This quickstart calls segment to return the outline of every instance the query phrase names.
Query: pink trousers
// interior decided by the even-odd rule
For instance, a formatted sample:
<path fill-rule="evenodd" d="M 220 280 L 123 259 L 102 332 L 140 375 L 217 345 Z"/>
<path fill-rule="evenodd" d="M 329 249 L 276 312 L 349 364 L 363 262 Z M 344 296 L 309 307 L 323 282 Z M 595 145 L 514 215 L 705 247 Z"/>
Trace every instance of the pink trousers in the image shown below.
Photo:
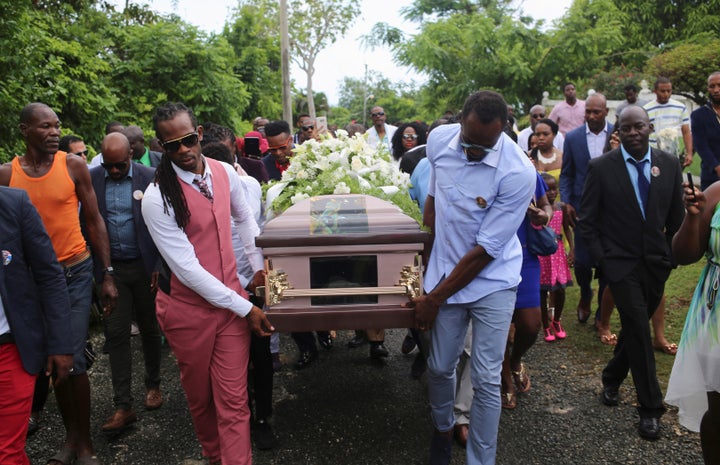
<path fill-rule="evenodd" d="M 227 310 L 208 306 L 191 306 L 173 299 L 159 291 L 156 300 L 158 321 L 177 359 L 180 368 L 181 380 L 188 402 L 196 433 L 206 457 L 213 463 L 221 460 L 223 465 L 248 465 L 252 463 L 250 432 L 250 415 L 247 390 L 247 374 L 250 339 L 250 331 L 246 320 Z"/>
<path fill-rule="evenodd" d="M 0 345 L 0 397 L 0 464 L 7 465 L 31 465 L 25 451 L 25 444 L 36 376 L 28 374 L 23 367 L 18 350 L 14 343 Z"/>

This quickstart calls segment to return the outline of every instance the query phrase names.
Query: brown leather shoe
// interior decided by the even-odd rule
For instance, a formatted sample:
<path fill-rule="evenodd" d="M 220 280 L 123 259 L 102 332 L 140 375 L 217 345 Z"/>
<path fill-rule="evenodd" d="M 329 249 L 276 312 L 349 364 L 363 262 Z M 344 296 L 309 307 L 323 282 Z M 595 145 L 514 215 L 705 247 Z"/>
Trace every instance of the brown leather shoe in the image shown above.
<path fill-rule="evenodd" d="M 156 387 L 157 388 L 152 388 L 148 389 L 145 400 L 145 408 L 148 410 L 154 410 L 159 408 L 163 405 L 163 400 L 160 389 Z"/>
<path fill-rule="evenodd" d="M 137 416 L 133 410 L 118 409 L 107 421 L 101 428 L 105 432 L 110 432 L 120 430 L 127 427 L 133 423 L 137 422 Z"/>
<path fill-rule="evenodd" d="M 468 428 L 469 430 L 468 424 L 455 424 L 454 429 L 454 436 L 459 445 L 460 445 L 464 448 L 466 447 L 468 439 Z"/>

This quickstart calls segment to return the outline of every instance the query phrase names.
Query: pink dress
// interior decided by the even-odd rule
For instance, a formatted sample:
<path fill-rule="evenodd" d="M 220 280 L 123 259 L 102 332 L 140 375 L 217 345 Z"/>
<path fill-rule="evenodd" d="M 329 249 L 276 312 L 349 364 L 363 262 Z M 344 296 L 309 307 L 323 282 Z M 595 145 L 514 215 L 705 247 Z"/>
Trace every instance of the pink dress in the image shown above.
<path fill-rule="evenodd" d="M 572 285 L 572 276 L 569 269 L 564 244 L 562 239 L 563 225 L 563 214 L 562 210 L 555 210 L 549 225 L 556 233 L 558 237 L 558 249 L 553 255 L 547 256 L 539 256 L 541 271 L 540 283 L 542 291 L 552 291 Z"/>

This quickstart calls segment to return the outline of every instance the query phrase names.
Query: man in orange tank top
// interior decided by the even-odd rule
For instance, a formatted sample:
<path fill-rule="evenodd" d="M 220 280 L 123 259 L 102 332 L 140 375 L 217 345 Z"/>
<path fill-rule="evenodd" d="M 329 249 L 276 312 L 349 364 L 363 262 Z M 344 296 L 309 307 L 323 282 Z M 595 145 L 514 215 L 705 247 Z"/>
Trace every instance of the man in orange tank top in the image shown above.
<path fill-rule="evenodd" d="M 80 230 L 78 208 L 82 204 L 88 233 L 94 246 L 93 254 L 104 268 L 104 279 L 100 284 L 104 313 L 108 316 L 115 307 L 118 295 L 111 266 L 107 230 L 99 212 L 87 165 L 80 157 L 67 157 L 66 153 L 58 150 L 60 134 L 60 121 L 52 109 L 43 103 L 31 103 L 21 111 L 19 127 L 26 144 L 26 153 L 9 163 L 0 166 L 0 185 L 24 189 L 37 209 L 47 230 L 59 261 L 64 270 L 71 302 L 71 333 L 66 337 L 71 338 L 74 352 L 73 365 L 69 379 L 55 387 L 56 396 L 67 434 L 63 448 L 47 462 L 51 465 L 71 463 L 77 458 L 77 463 L 98 464 L 90 437 L 90 388 L 84 351 L 87 336 L 92 289 L 92 259 Z"/>

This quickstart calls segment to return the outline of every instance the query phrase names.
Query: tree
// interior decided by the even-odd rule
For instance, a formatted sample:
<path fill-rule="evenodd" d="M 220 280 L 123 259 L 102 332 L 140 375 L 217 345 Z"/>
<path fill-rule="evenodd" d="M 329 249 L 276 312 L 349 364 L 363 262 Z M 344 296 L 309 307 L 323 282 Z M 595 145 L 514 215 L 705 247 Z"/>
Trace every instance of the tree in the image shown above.
<path fill-rule="evenodd" d="M 306 94 L 308 98 L 308 107 L 310 115 L 315 117 L 315 107 L 313 98 L 312 77 L 315 71 L 315 61 L 319 53 L 328 45 L 334 43 L 338 36 L 344 34 L 352 24 L 359 11 L 359 0 L 291 0 L 290 5 L 290 46 L 292 50 L 292 58 L 305 73 L 307 77 Z"/>
<path fill-rule="evenodd" d="M 672 80 L 674 92 L 691 99 L 700 105 L 704 104 L 707 99 L 706 91 L 708 75 L 712 72 L 720 69 L 720 57 L 717 52 L 720 48 L 720 39 L 714 38 L 699 38 L 693 43 L 687 43 L 655 56 L 648 61 L 646 73 L 652 76 L 663 76 Z"/>
<path fill-rule="evenodd" d="M 242 114 L 248 104 L 248 93 L 244 84 L 234 72 L 235 52 L 224 37 L 215 35 L 207 36 L 196 28 L 175 18 L 161 20 L 155 24 L 133 25 L 118 30 L 112 55 L 112 84 L 122 97 L 117 118 L 135 122 L 142 127 L 142 122 L 149 122 L 156 107 L 168 101 L 180 101 L 192 108 L 200 121 L 211 121 L 231 127 L 239 125 L 242 119 Z"/>
<path fill-rule="evenodd" d="M 234 72 L 246 86 L 249 96 L 249 103 L 240 116 L 249 121 L 260 115 L 271 119 L 279 119 L 282 115 L 282 88 L 280 69 L 280 40 L 277 13 L 277 1 L 267 0 L 240 1 L 231 18 L 226 24 L 222 34 L 234 49 L 235 55 Z"/>

